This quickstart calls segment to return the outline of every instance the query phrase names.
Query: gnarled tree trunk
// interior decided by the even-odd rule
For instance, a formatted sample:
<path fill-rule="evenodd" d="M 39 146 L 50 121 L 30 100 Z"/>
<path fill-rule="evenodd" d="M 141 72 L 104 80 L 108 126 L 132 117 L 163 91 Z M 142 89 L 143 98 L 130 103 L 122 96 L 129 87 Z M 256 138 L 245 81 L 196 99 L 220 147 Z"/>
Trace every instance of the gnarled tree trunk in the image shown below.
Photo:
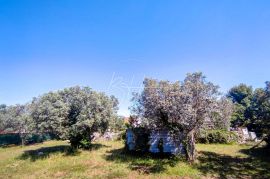
<path fill-rule="evenodd" d="M 190 132 L 189 131 L 187 135 L 186 148 L 188 161 L 191 163 L 194 163 L 196 159 L 196 155 L 195 140 L 195 132 L 196 131 L 192 130 Z"/>

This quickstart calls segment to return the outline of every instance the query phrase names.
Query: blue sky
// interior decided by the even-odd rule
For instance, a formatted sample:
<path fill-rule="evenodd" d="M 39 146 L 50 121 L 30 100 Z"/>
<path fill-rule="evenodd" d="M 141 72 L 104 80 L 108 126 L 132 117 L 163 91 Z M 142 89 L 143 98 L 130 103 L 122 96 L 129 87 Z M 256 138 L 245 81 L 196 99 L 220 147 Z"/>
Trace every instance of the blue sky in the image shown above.
<path fill-rule="evenodd" d="M 176 0 L 154 0 L 140 1 L 116 0 L 112 1 L 102 0 L 95 1 L 55 0 L 38 1 L 22 0 L 0 0 L 0 103 L 12 104 L 29 102 L 33 97 L 46 92 L 76 85 L 89 86 L 96 90 L 116 95 L 120 101 L 120 114 L 128 115 L 130 93 L 139 89 L 144 77 L 172 80 L 183 80 L 186 73 L 190 72 L 201 71 L 207 76 L 209 80 L 219 85 L 224 93 L 231 87 L 240 83 L 245 83 L 257 87 L 264 87 L 264 82 L 270 79 L 270 0 L 238 0 L 208 1 Z"/>

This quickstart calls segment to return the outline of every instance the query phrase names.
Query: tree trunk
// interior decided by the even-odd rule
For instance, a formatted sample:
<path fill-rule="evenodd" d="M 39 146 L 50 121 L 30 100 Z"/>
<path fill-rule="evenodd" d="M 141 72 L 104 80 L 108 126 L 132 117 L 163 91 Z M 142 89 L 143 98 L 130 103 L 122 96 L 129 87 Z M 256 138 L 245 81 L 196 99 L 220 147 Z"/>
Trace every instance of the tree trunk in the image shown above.
<path fill-rule="evenodd" d="M 265 142 L 267 143 L 266 147 L 270 149 L 270 134 L 267 134 L 269 135 L 265 137 Z"/>
<path fill-rule="evenodd" d="M 21 142 L 21 146 L 24 146 L 25 144 L 25 138 L 24 134 L 20 133 Z"/>
<path fill-rule="evenodd" d="M 188 161 L 191 163 L 194 163 L 196 159 L 196 155 L 195 140 L 195 135 L 194 137 L 195 132 L 196 131 L 192 130 L 187 134 L 187 139 L 186 143 L 187 142 L 186 146 L 187 154 Z"/>

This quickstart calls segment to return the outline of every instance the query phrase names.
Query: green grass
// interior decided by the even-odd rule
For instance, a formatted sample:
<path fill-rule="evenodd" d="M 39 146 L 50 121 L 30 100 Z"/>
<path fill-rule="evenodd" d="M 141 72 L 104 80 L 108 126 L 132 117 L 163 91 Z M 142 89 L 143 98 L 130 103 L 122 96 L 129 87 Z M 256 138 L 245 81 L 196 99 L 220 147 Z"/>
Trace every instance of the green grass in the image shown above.
<path fill-rule="evenodd" d="M 49 141 L 44 143 L 30 146 L 20 147 L 0 148 L 0 178 L 79 178 L 175 178 L 179 177 L 194 178 L 270 178 L 270 161 L 269 154 L 261 148 L 250 151 L 251 146 L 243 145 L 206 145 L 200 144 L 197 146 L 199 152 L 198 161 L 195 165 L 189 165 L 184 159 L 178 158 L 160 158 L 147 155 L 143 156 L 133 155 L 123 152 L 123 142 L 119 141 L 112 141 L 108 142 L 104 141 L 94 143 L 92 149 L 87 151 L 83 150 L 76 151 L 72 151 L 68 144 L 63 141 Z"/>

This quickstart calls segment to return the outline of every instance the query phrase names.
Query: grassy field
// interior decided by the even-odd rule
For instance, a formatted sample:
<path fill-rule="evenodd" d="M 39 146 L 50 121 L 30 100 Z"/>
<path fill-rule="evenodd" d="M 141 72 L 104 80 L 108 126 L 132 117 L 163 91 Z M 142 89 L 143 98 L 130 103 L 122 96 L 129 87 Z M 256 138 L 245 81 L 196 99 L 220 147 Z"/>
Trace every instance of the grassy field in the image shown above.
<path fill-rule="evenodd" d="M 0 178 L 92 178 L 177 178 L 181 177 L 186 178 L 270 178 L 270 160 L 269 153 L 262 149 L 250 150 L 251 146 L 243 145 L 197 145 L 199 153 L 199 159 L 197 164 L 191 166 L 182 159 L 174 158 L 160 158 L 148 156 L 136 156 L 123 153 L 123 142 L 119 141 L 101 142 L 94 143 L 92 149 L 88 151 L 80 150 L 75 152 L 70 149 L 68 143 L 61 141 L 49 141 L 41 144 L 23 147 L 18 147 L 0 148 Z"/>

